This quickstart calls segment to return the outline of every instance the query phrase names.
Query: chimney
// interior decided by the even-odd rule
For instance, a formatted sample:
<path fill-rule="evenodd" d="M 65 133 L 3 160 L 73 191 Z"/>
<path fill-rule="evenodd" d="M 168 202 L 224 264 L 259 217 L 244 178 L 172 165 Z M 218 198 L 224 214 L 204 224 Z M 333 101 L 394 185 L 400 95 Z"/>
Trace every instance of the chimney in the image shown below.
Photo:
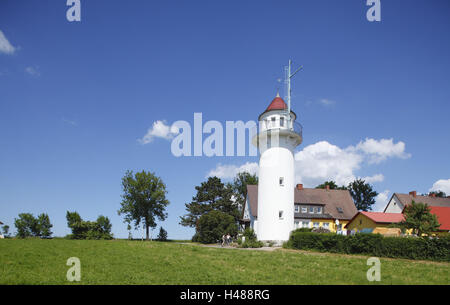
<path fill-rule="evenodd" d="M 413 191 L 409 192 L 409 195 L 413 196 L 415 198 L 417 196 L 417 192 L 416 191 Z"/>
<path fill-rule="evenodd" d="M 326 190 L 330 190 L 330 186 L 328 185 L 326 185 Z"/>
<path fill-rule="evenodd" d="M 297 184 L 296 186 L 297 190 L 303 190 L 303 184 Z"/>
<path fill-rule="evenodd" d="M 431 193 L 430 196 L 431 197 L 436 197 L 436 194 L 435 193 Z"/>

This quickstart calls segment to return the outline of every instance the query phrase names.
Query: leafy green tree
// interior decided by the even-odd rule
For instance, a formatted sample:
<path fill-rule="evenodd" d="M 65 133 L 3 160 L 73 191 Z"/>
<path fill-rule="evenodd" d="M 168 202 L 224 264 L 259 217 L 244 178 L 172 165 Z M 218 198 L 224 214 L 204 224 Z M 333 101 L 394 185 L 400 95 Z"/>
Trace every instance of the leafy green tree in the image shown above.
<path fill-rule="evenodd" d="M 121 207 L 118 211 L 119 215 L 125 215 L 125 222 L 129 224 L 132 222 L 137 229 L 142 222 L 144 224 L 146 231 L 146 240 L 149 240 L 149 228 L 153 228 L 156 227 L 156 219 L 162 221 L 166 219 L 167 215 L 165 210 L 169 202 L 166 198 L 166 187 L 161 178 L 157 177 L 154 173 L 144 171 L 139 172 L 134 175 L 132 171 L 127 171 L 125 175 L 122 179 L 123 193 L 122 198 Z"/>
<path fill-rule="evenodd" d="M 49 237 L 53 234 L 51 231 L 51 229 L 53 226 L 50 222 L 49 216 L 47 214 L 43 213 L 37 216 L 37 227 L 39 232 L 38 235 L 44 237 Z"/>
<path fill-rule="evenodd" d="M 34 216 L 30 213 L 22 213 L 17 216 L 20 217 L 15 219 L 15 226 L 17 230 L 17 236 L 21 238 L 25 238 L 33 236 L 38 236 L 39 234 L 39 230 L 37 221 Z"/>
<path fill-rule="evenodd" d="M 328 187 L 329 185 L 329 189 L 346 190 L 347 190 L 347 187 L 345 186 L 338 187 L 338 186 L 335 181 L 331 181 L 326 181 L 323 183 L 317 186 L 316 189 L 325 189 L 327 185 Z"/>
<path fill-rule="evenodd" d="M 436 216 L 430 212 L 431 208 L 427 204 L 423 203 L 412 201 L 412 203 L 406 206 L 403 212 L 405 219 L 397 225 L 403 230 L 412 229 L 412 232 L 418 236 L 422 236 L 422 234 L 428 234 L 432 232 L 435 232 L 439 229 L 440 225 Z"/>
<path fill-rule="evenodd" d="M 102 215 L 101 215 L 97 218 L 96 222 L 98 226 L 98 230 L 103 234 L 109 234 L 111 233 L 112 225 L 108 217 L 106 217 Z"/>
<path fill-rule="evenodd" d="M 199 218 L 198 225 L 197 233 L 193 236 L 193 241 L 204 243 L 214 243 L 221 241 L 223 234 L 230 234 L 231 236 L 235 236 L 238 230 L 238 226 L 233 216 L 223 212 L 214 210 L 203 215 Z"/>
<path fill-rule="evenodd" d="M 157 238 L 160 241 L 166 241 L 167 239 L 167 235 L 168 235 L 166 230 L 162 227 L 160 227 L 160 230 L 158 235 Z"/>
<path fill-rule="evenodd" d="M 435 195 L 433 196 L 437 197 L 444 198 L 447 196 L 445 192 L 439 190 L 437 191 L 433 191 L 429 193 L 429 196 Z"/>
<path fill-rule="evenodd" d="M 206 182 L 202 182 L 200 186 L 196 186 L 197 194 L 193 197 L 191 202 L 185 204 L 188 214 L 179 218 L 181 218 L 180 224 L 184 226 L 195 227 L 197 228 L 198 222 L 201 216 L 213 211 L 221 211 L 233 217 L 236 223 L 238 221 L 240 216 L 238 204 L 232 200 L 233 192 L 233 186 L 230 184 L 225 185 L 218 177 L 209 177 Z"/>
<path fill-rule="evenodd" d="M 9 233 L 9 228 L 11 228 L 7 225 L 3 225 L 2 228 L 2 232 L 5 237 L 9 237 L 10 236 Z"/>
<path fill-rule="evenodd" d="M 239 211 L 241 212 L 244 207 L 247 195 L 247 185 L 257 185 L 258 183 L 258 178 L 255 173 L 253 175 L 247 172 L 241 172 L 237 174 L 237 175 L 234 179 L 232 185 L 232 187 L 236 203 L 237 203 Z"/>
<path fill-rule="evenodd" d="M 84 221 L 77 212 L 71 212 L 67 211 L 66 216 L 68 227 L 72 230 L 72 234 L 68 238 L 77 239 L 112 239 L 113 237 L 111 230 L 112 226 L 109 218 L 101 215 L 97 219 L 97 221 Z"/>
<path fill-rule="evenodd" d="M 349 190 L 354 202 L 357 209 L 361 211 L 368 211 L 372 210 L 372 205 L 375 204 L 375 197 L 379 194 L 373 190 L 372 186 L 361 179 L 358 179 L 348 184 L 348 190 Z"/>

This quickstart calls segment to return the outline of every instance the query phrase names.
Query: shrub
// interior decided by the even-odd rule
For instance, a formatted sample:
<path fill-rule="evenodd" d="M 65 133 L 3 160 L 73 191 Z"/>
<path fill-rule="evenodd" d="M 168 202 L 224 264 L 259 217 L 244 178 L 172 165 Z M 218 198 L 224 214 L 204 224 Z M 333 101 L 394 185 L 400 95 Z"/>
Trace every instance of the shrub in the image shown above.
<path fill-rule="evenodd" d="M 66 216 L 68 227 L 72 230 L 72 234 L 67 235 L 66 238 L 71 239 L 92 239 L 96 240 L 103 239 L 111 239 L 114 237 L 110 231 L 112 226 L 108 217 L 100 215 L 96 221 L 84 221 L 77 212 L 71 212 L 67 211 Z"/>
<path fill-rule="evenodd" d="M 293 232 L 289 240 L 284 247 L 306 250 L 314 250 L 324 252 L 342 253 L 351 254 L 361 254 L 382 257 L 431 260 L 450 261 L 450 236 L 445 236 L 438 238 L 391 237 L 384 237 L 378 234 L 357 234 L 350 236 L 346 236 L 326 233 L 322 234 L 318 234 L 307 232 Z"/>
<path fill-rule="evenodd" d="M 234 217 L 226 213 L 219 211 L 213 210 L 201 216 L 198 222 L 197 231 L 192 240 L 195 242 L 208 243 L 216 243 L 222 240 L 222 235 L 228 233 L 232 236 L 236 236 L 238 228 L 236 223 Z"/>
<path fill-rule="evenodd" d="M 256 234 L 252 228 L 246 228 L 243 233 L 243 236 L 242 236 L 238 239 L 238 243 L 239 247 L 244 248 L 259 248 L 263 246 L 263 242 L 257 240 Z M 244 237 L 245 237 L 243 242 L 242 237 Z"/>

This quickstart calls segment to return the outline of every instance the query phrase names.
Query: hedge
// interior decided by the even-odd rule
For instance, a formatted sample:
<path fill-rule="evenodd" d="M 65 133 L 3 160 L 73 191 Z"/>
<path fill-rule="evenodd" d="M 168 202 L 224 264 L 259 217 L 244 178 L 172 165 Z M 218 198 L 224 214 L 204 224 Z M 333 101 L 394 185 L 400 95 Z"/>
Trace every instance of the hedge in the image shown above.
<path fill-rule="evenodd" d="M 450 261 L 450 236 L 445 236 L 438 238 L 397 237 L 385 237 L 379 234 L 357 234 L 349 236 L 339 235 L 332 233 L 325 233 L 321 234 L 309 232 L 293 232 L 285 247 L 304 250 L 314 250 L 322 252 L 326 252 L 352 254 L 360 254 L 381 257 L 400 258 L 424 260 Z"/>

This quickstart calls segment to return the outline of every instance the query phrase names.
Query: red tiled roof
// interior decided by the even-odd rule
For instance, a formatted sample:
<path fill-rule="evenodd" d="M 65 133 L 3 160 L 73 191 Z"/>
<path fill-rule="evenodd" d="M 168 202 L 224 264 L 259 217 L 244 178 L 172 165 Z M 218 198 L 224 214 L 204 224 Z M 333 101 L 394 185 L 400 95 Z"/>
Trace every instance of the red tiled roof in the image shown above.
<path fill-rule="evenodd" d="M 450 230 L 450 207 L 444 207 L 432 206 L 430 212 L 435 215 L 436 215 L 440 224 L 441 225 L 439 229 L 442 230 Z"/>
<path fill-rule="evenodd" d="M 370 219 L 377 223 L 396 223 L 400 222 L 404 220 L 404 218 L 403 214 L 399 213 L 393 213 L 373 212 L 368 212 L 362 211 L 360 213 L 366 216 Z"/>

